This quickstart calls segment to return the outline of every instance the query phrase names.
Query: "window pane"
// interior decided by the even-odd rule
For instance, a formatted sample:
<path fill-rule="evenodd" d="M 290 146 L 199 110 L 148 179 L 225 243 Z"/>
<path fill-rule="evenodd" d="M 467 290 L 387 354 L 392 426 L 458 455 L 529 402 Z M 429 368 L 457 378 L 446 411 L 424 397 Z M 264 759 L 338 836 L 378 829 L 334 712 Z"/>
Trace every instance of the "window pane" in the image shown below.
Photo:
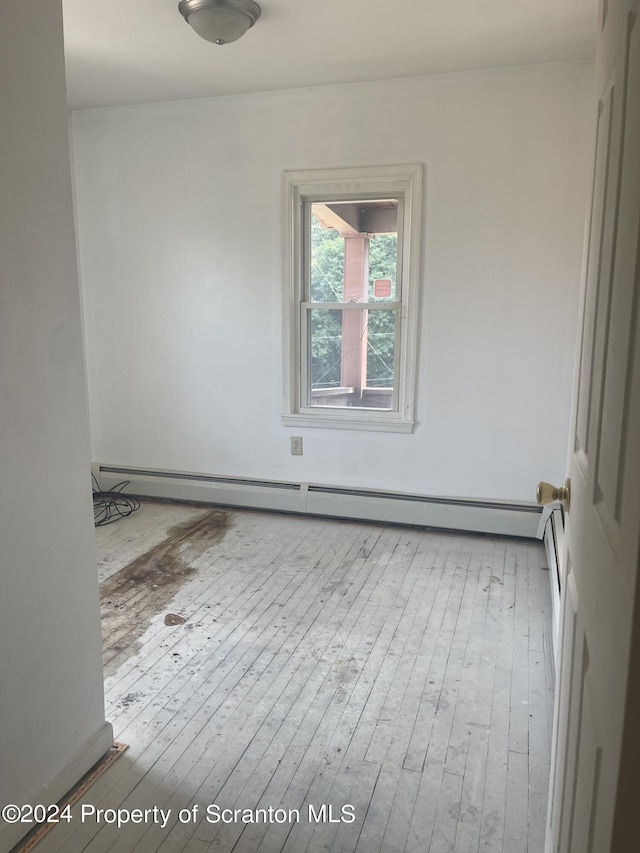
<path fill-rule="evenodd" d="M 394 362 L 396 346 L 396 309 L 371 310 L 363 309 L 325 309 L 309 308 L 308 314 L 310 397 L 306 404 L 313 406 L 371 408 L 392 410 L 394 405 Z"/>
<path fill-rule="evenodd" d="M 376 311 L 369 311 L 367 338 L 367 387 L 372 388 L 392 388 L 394 380 L 395 332 L 396 311 Z"/>
<path fill-rule="evenodd" d="M 342 310 L 310 310 L 310 350 L 311 386 L 312 390 L 335 388 L 340 387 L 341 383 L 342 331 Z"/>
<path fill-rule="evenodd" d="M 336 230 L 323 227 L 313 211 L 312 205 L 311 228 L 310 302 L 342 302 L 344 290 L 344 240 Z"/>
<path fill-rule="evenodd" d="M 310 260 L 308 301 L 320 303 L 351 301 L 360 302 L 383 301 L 396 301 L 398 199 L 373 200 L 340 202 L 315 202 L 311 204 L 310 218 L 311 222 L 309 256 Z"/>

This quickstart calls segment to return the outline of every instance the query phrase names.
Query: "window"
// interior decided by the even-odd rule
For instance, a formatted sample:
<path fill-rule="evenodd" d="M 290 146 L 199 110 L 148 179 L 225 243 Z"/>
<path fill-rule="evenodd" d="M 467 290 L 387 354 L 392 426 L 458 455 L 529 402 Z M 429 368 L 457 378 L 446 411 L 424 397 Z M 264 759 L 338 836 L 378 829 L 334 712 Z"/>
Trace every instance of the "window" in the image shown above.
<path fill-rule="evenodd" d="M 282 421 L 287 425 L 411 432 L 413 425 L 413 401 L 416 355 L 422 166 L 402 166 L 294 172 L 285 172 L 283 185 L 284 319 L 285 409 Z"/>

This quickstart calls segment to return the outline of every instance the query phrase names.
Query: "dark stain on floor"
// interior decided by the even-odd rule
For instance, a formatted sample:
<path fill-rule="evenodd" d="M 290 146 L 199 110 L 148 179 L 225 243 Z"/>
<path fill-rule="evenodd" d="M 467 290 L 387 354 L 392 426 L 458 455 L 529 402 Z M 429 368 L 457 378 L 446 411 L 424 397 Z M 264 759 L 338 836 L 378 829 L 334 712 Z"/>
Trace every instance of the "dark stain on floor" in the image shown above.
<path fill-rule="evenodd" d="M 231 525 L 231 514 L 221 510 L 211 510 L 193 520 L 189 520 L 171 528 L 165 540 L 118 571 L 102 584 L 100 594 L 105 674 L 110 674 L 138 648 L 137 640 L 148 627 L 153 617 L 163 610 L 181 586 L 198 572 L 193 564 L 208 549 L 221 542 Z M 181 624 L 169 619 L 168 625 Z"/>

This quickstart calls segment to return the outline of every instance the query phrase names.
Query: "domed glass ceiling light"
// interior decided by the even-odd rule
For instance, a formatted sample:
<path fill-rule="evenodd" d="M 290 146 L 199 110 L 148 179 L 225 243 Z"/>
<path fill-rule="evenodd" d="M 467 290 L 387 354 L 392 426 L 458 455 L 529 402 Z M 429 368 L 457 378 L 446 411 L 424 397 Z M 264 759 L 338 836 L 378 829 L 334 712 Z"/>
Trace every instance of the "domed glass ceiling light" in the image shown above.
<path fill-rule="evenodd" d="M 241 37 L 255 22 L 260 17 L 261 11 L 260 6 L 252 0 L 181 0 L 178 5 L 178 10 L 198 35 L 206 40 L 220 45 L 235 41 Z"/>

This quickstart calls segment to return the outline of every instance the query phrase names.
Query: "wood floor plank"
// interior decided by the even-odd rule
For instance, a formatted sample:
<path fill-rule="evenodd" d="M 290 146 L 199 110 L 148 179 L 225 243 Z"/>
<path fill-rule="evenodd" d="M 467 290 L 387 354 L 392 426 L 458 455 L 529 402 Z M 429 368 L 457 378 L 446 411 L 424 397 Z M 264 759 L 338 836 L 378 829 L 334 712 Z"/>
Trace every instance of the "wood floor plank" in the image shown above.
<path fill-rule="evenodd" d="M 528 840 L 529 836 L 528 817 L 528 793 L 527 789 L 528 773 L 528 764 L 526 755 L 519 752 L 509 752 L 508 761 L 506 806 L 504 836 L 504 850 L 510 853 L 528 853 L 529 849 Z"/>
<path fill-rule="evenodd" d="M 405 769 L 420 771 L 423 770 L 439 703 L 445 668 L 449 652 L 449 647 L 446 641 L 442 642 L 441 629 L 446 623 L 448 608 L 455 615 L 457 606 L 455 598 L 450 599 L 454 578 L 454 563 L 461 545 L 459 539 L 452 537 L 442 541 L 443 548 L 437 554 L 433 569 L 437 574 L 438 582 L 433 604 L 429 612 L 424 634 L 421 661 L 423 669 L 427 673 L 427 677 L 417 711 L 410 741 L 408 745 L 404 762 Z"/>
<path fill-rule="evenodd" d="M 443 612 L 436 620 L 437 630 L 434 653 L 429 670 L 429 677 L 414 734 L 424 739 L 424 758 L 418 764 L 422 774 L 412 823 L 409 829 L 407 845 L 410 850 L 427 849 L 434 831 L 456 702 L 462 662 L 459 651 L 467 615 L 464 608 L 462 622 L 458 624 L 467 578 L 467 568 L 470 556 L 471 541 L 459 538 L 457 546 L 449 549 L 444 568 L 445 575 L 449 574 L 452 582 L 448 586 Z M 452 651 L 455 637 L 457 645 Z"/>
<path fill-rule="evenodd" d="M 415 771 L 411 771 L 400 768 L 400 775 L 381 846 L 381 850 L 401 850 L 405 849 L 411 821 L 415 808 L 420 782 L 420 774 Z"/>
<path fill-rule="evenodd" d="M 516 543 L 506 542 L 501 549 L 501 569 L 493 575 L 502 579 L 502 593 L 499 613 L 491 703 L 490 725 L 481 824 L 479 851 L 483 853 L 502 853 L 503 847 L 506 800 L 512 673 L 514 663 L 513 654 L 513 633 L 516 592 Z M 497 559 L 491 569 L 495 572 Z"/>
<path fill-rule="evenodd" d="M 455 850 L 459 853 L 474 853 L 478 850 L 481 825 L 482 810 L 486 785 L 491 786 L 491 779 L 486 778 L 487 759 L 491 714 L 491 706 L 497 638 L 497 628 L 503 588 L 499 550 L 495 542 L 487 539 L 483 542 L 478 555 L 478 583 L 474 608 L 475 618 L 470 630 L 470 642 L 465 663 L 465 672 L 470 678 L 473 689 L 464 695 L 466 702 L 461 706 L 464 711 L 462 718 L 467 736 L 464 772 L 459 814 L 455 837 Z"/>
<path fill-rule="evenodd" d="M 460 775 L 444 772 L 442 778 L 436 813 L 436 817 L 429 847 L 429 853 L 451 853 L 454 849 L 461 797 L 463 780 Z"/>

